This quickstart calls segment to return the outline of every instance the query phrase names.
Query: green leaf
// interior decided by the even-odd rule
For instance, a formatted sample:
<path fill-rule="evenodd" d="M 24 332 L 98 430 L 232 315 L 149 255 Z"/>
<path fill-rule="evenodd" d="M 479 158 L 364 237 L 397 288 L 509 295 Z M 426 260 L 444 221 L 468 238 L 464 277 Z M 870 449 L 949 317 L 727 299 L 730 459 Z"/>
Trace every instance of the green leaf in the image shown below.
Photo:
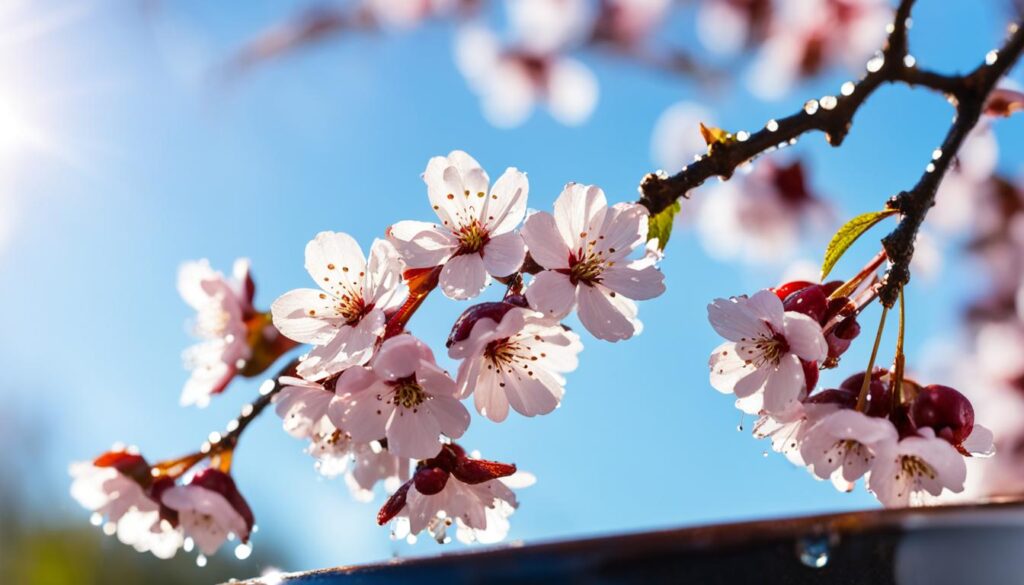
<path fill-rule="evenodd" d="M 681 207 L 679 200 L 658 213 L 649 217 L 648 240 L 658 239 L 658 249 L 663 251 L 671 235 L 675 215 L 680 211 Z"/>
<path fill-rule="evenodd" d="M 821 272 L 821 277 L 823 281 L 852 244 L 865 232 L 883 219 L 897 213 L 897 210 L 886 209 L 881 211 L 875 211 L 859 215 L 851 219 L 838 230 L 832 238 L 826 250 Z"/>

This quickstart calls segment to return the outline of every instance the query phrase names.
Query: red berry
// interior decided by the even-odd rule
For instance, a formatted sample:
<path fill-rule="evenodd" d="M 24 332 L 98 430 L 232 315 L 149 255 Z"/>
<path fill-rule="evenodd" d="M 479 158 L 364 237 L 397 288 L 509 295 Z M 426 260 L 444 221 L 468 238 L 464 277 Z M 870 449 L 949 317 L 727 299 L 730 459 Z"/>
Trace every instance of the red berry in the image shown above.
<path fill-rule="evenodd" d="M 855 317 L 848 317 L 836 325 L 826 336 L 826 342 L 828 346 L 828 357 L 832 360 L 836 360 L 848 350 L 853 341 L 859 334 L 861 330 L 860 326 Z"/>
<path fill-rule="evenodd" d="M 887 417 L 892 409 L 891 394 L 888 384 L 884 383 L 881 379 L 887 372 L 882 369 L 875 369 L 869 386 L 865 412 L 868 416 L 879 417 Z M 840 387 L 854 393 L 858 397 L 863 382 L 864 372 L 853 375 L 844 380 Z"/>
<path fill-rule="evenodd" d="M 970 402 L 963 394 L 952 388 L 940 385 L 929 385 L 919 391 L 910 408 L 910 417 L 916 427 L 930 427 L 938 434 L 956 446 L 961 443 L 973 432 L 974 422 L 974 409 Z"/>
<path fill-rule="evenodd" d="M 818 382 L 819 376 L 819 367 L 817 362 L 812 362 L 801 360 L 801 363 L 805 379 L 805 386 L 808 393 L 812 392 Z"/>
<path fill-rule="evenodd" d="M 814 404 L 835 404 L 845 409 L 851 409 L 855 408 L 857 400 L 857 393 L 844 388 L 828 389 L 813 395 L 806 400 L 807 403 Z"/>
<path fill-rule="evenodd" d="M 843 281 L 838 280 L 834 280 L 822 284 L 823 289 L 826 295 L 830 296 L 844 284 Z"/>
<path fill-rule="evenodd" d="M 825 316 L 828 306 L 828 301 L 821 285 L 812 285 L 792 293 L 784 299 L 783 305 L 786 311 L 793 311 L 807 315 L 816 321 L 820 323 Z"/>

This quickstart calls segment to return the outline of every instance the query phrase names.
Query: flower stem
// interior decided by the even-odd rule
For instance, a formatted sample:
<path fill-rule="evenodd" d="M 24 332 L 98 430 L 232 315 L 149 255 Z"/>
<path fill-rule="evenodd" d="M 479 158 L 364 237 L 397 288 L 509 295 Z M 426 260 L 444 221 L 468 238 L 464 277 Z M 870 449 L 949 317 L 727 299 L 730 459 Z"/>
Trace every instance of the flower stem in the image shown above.
<path fill-rule="evenodd" d="M 903 379 L 905 367 L 904 339 L 905 335 L 905 308 L 904 291 L 902 286 L 899 292 L 899 316 L 897 342 L 893 368 L 893 390 L 892 394 L 893 402 L 893 408 L 903 403 Z"/>
<path fill-rule="evenodd" d="M 867 401 L 868 393 L 875 363 L 883 332 L 888 308 L 883 305 L 880 320 L 868 366 L 863 379 L 862 384 L 856 405 L 856 410 L 862 412 L 865 410 Z"/>

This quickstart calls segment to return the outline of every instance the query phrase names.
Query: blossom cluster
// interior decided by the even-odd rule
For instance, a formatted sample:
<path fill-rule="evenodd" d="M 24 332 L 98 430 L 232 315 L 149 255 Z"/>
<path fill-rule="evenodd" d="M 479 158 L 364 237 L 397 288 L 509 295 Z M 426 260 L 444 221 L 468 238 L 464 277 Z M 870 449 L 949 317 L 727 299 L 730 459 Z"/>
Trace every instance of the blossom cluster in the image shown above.
<path fill-rule="evenodd" d="M 941 385 L 921 385 L 905 376 L 899 360 L 892 370 L 874 369 L 854 374 L 837 387 L 818 390 L 819 368 L 833 368 L 860 333 L 856 304 L 844 294 L 848 288 L 841 281 L 823 284 L 795 281 L 748 296 L 716 300 L 708 306 L 709 321 L 716 332 L 727 340 L 713 352 L 709 363 L 711 385 L 721 392 L 737 396 L 737 408 L 759 417 L 753 433 L 759 438 L 770 438 L 773 448 L 820 479 L 830 479 L 837 490 L 850 491 L 862 476 L 868 489 L 886 507 L 929 504 L 945 491 L 962 492 L 967 473 L 965 458 L 990 455 L 993 450 L 993 433 L 975 421 L 972 403 L 956 389 Z"/>
<path fill-rule="evenodd" d="M 236 537 L 246 555 L 255 519 L 230 474 L 232 454 L 240 434 L 261 409 L 273 404 L 287 434 L 305 441 L 321 475 L 343 476 L 354 497 L 369 502 L 381 485 L 390 496 L 376 518 L 410 540 L 424 530 L 440 542 L 451 540 L 494 542 L 503 538 L 518 502 L 511 488 L 529 486 L 532 477 L 509 464 L 481 459 L 453 442 L 464 435 L 472 418 L 464 402 L 472 397 L 475 411 L 494 422 L 506 421 L 512 410 L 526 418 L 549 414 L 560 406 L 565 394 L 566 374 L 577 368 L 581 336 L 561 322 L 575 312 L 586 331 L 598 339 L 621 342 L 641 332 L 636 301 L 656 297 L 665 290 L 655 241 L 648 247 L 648 211 L 636 203 L 609 204 L 599 187 L 569 183 L 556 200 L 553 212 L 527 212 L 528 180 L 524 172 L 510 167 L 493 183 L 478 162 L 463 151 L 430 159 L 423 176 L 436 221 L 400 220 L 370 245 L 368 255 L 348 233 L 321 231 L 305 247 L 305 267 L 316 287 L 295 289 L 278 297 L 266 313 L 253 308 L 255 289 L 245 261 L 238 262 L 234 279 L 213 271 L 205 261 L 184 265 L 178 282 L 183 298 L 198 311 L 196 333 L 205 340 L 189 352 L 192 373 L 182 402 L 204 405 L 237 375 L 254 376 L 299 343 L 308 349 L 261 388 L 262 396 L 196 453 L 151 465 L 135 451 L 120 449 L 72 466 L 73 495 L 106 530 L 137 549 L 168 558 L 179 549 L 197 547 L 206 556 Z M 506 287 L 501 299 L 471 304 L 455 322 L 446 342 L 447 357 L 459 363 L 454 376 L 441 366 L 429 345 L 408 330 L 409 320 L 434 288 L 453 300 L 475 299 L 495 280 Z"/>

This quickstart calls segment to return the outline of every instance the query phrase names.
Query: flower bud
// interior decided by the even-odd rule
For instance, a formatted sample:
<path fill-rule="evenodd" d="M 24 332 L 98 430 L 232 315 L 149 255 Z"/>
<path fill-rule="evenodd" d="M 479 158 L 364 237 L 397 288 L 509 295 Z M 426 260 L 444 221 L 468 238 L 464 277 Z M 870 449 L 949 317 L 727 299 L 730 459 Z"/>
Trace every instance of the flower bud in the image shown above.
<path fill-rule="evenodd" d="M 255 522 L 253 514 L 248 504 L 238 489 L 233 479 L 229 474 L 214 468 L 206 468 L 195 475 L 189 485 L 194 485 L 217 493 L 224 497 L 233 509 L 241 516 L 250 533 Z M 238 535 L 244 543 L 248 538 L 248 534 Z"/>
<path fill-rule="evenodd" d="M 821 323 L 826 313 L 828 305 L 828 300 L 821 285 L 812 285 L 789 295 L 784 301 L 783 305 L 786 311 L 793 311 L 804 314 Z"/>
<path fill-rule="evenodd" d="M 815 283 L 807 281 L 790 281 L 772 289 L 771 289 L 778 297 L 780 300 L 785 301 L 787 297 L 796 292 L 815 285 Z"/>
<path fill-rule="evenodd" d="M 413 477 L 413 481 L 417 491 L 424 495 L 433 495 L 442 491 L 447 483 L 450 475 L 448 471 L 438 467 L 431 467 L 423 466 L 416 470 Z"/>
<path fill-rule="evenodd" d="M 888 417 L 892 408 L 892 397 L 888 383 L 882 379 L 888 372 L 877 367 L 872 375 L 868 391 L 865 412 L 868 416 L 879 417 Z M 839 387 L 853 393 L 855 397 L 859 397 L 859 393 L 863 383 L 865 372 L 860 372 L 849 377 L 841 383 Z"/>
<path fill-rule="evenodd" d="M 446 347 L 450 347 L 455 343 L 463 341 L 469 337 L 475 324 L 481 319 L 490 319 L 499 324 L 505 314 L 512 309 L 521 307 L 516 294 L 504 301 L 498 302 L 485 302 L 470 307 L 458 317 L 446 342 Z"/>

